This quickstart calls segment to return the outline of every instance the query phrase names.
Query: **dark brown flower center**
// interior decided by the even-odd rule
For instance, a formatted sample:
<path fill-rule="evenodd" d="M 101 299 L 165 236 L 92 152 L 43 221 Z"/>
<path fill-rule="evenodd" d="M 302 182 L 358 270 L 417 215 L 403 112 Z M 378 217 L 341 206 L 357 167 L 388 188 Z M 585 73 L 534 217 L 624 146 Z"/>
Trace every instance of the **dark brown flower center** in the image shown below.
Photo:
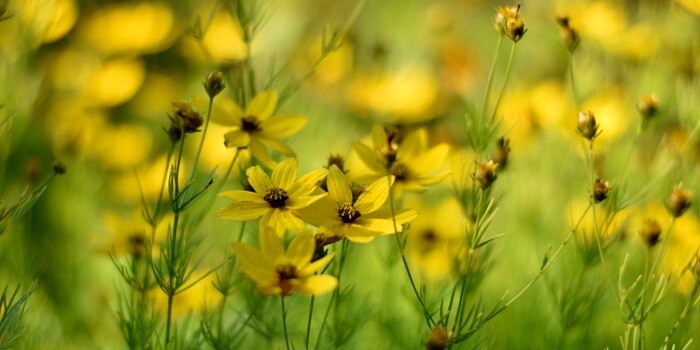
<path fill-rule="evenodd" d="M 391 170 L 391 175 L 394 175 L 396 181 L 401 181 L 405 180 L 408 176 L 409 174 L 409 170 L 405 164 L 399 163 L 393 166 Z"/>
<path fill-rule="evenodd" d="M 351 204 L 343 204 L 338 210 L 338 214 L 344 223 L 354 223 L 361 215 L 358 210 L 354 208 Z"/>
<path fill-rule="evenodd" d="M 241 119 L 242 126 L 242 130 L 249 133 L 259 131 L 261 130 L 259 125 L 260 123 L 257 118 L 258 117 L 252 116 L 247 116 Z"/>
<path fill-rule="evenodd" d="M 278 275 L 280 281 L 285 281 L 293 279 L 298 277 L 297 274 L 296 266 L 295 266 L 291 264 L 287 264 L 283 265 L 277 266 L 276 271 Z"/>
<path fill-rule="evenodd" d="M 284 207 L 286 202 L 289 198 L 289 197 L 286 191 L 280 188 L 271 188 L 268 192 L 263 198 L 266 202 L 267 201 L 272 208 L 277 208 Z"/>

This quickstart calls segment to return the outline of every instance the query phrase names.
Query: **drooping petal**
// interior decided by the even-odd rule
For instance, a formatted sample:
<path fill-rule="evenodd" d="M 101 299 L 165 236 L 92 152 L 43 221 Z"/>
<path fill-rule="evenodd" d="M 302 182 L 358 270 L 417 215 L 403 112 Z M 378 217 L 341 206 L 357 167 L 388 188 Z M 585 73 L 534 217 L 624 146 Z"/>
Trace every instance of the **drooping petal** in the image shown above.
<path fill-rule="evenodd" d="M 298 167 L 298 162 L 296 158 L 289 158 L 279 163 L 274 169 L 272 173 L 272 182 L 275 187 L 284 189 L 288 189 L 295 180 L 297 175 Z"/>
<path fill-rule="evenodd" d="M 248 106 L 246 110 L 246 115 L 256 117 L 259 121 L 263 121 L 269 118 L 275 110 L 277 102 L 277 93 L 272 90 L 267 90 L 262 92 L 255 96 Z"/>
<path fill-rule="evenodd" d="M 346 238 L 350 241 L 354 243 L 368 243 L 374 240 L 375 238 L 375 236 L 346 236 Z"/>
<path fill-rule="evenodd" d="M 253 220 L 263 215 L 271 209 L 267 203 L 239 201 L 228 205 L 224 207 L 217 212 L 217 217 L 233 220 L 242 221 L 246 221 Z"/>
<path fill-rule="evenodd" d="M 252 138 L 249 145 L 249 149 L 252 155 L 265 166 L 273 170 L 277 164 L 277 163 L 272 157 L 269 152 L 265 148 L 265 146 L 261 143 L 259 139 L 255 138 Z"/>
<path fill-rule="evenodd" d="M 283 142 L 277 139 L 266 137 L 258 137 L 258 139 L 262 144 L 267 146 L 289 157 L 295 157 L 296 153 L 288 146 Z"/>
<path fill-rule="evenodd" d="M 394 176 L 387 176 L 379 179 L 370 184 L 360 195 L 355 203 L 355 208 L 363 214 L 372 212 L 381 207 L 387 199 L 389 192 L 390 186 L 393 185 L 394 180 Z"/>
<path fill-rule="evenodd" d="M 385 145 L 386 147 L 388 141 L 386 133 L 384 126 L 376 123 L 372 130 L 371 136 L 375 152 L 376 151 L 380 151 Z"/>
<path fill-rule="evenodd" d="M 244 116 L 243 112 L 237 104 L 226 96 L 220 95 L 215 101 L 212 108 L 211 121 L 218 124 L 228 126 L 241 126 L 241 120 Z M 201 113 L 205 113 L 208 111 L 209 103 L 209 99 L 201 96 L 195 96 L 194 101 Z"/>
<path fill-rule="evenodd" d="M 287 257 L 291 262 L 295 266 L 298 268 L 307 266 L 313 256 L 315 248 L 315 241 L 313 236 L 308 229 L 297 234 L 290 244 L 287 250 Z M 297 272 L 302 275 L 301 271 Z"/>
<path fill-rule="evenodd" d="M 224 134 L 224 143 L 227 148 L 245 147 L 249 145 L 250 141 L 250 134 L 246 132 L 239 129 L 233 129 L 233 130 Z"/>
<path fill-rule="evenodd" d="M 244 267 L 248 266 L 263 269 L 267 266 L 261 263 L 264 261 L 263 257 L 258 250 L 246 243 L 237 242 L 230 244 L 236 256 Z"/>
<path fill-rule="evenodd" d="M 345 174 L 336 166 L 332 165 L 329 170 L 327 181 L 327 187 L 329 192 L 330 197 L 334 200 L 339 203 L 352 203 L 352 193 L 350 188 L 350 184 Z"/>
<path fill-rule="evenodd" d="M 254 166 L 247 169 L 246 173 L 248 181 L 256 192 L 262 195 L 267 194 L 274 186 L 268 175 L 258 166 Z"/>
<path fill-rule="evenodd" d="M 331 291 L 338 287 L 338 281 L 336 277 L 328 275 L 314 275 L 306 278 L 303 281 L 300 285 L 296 287 L 297 291 L 304 294 L 315 295 L 326 293 Z"/>
<path fill-rule="evenodd" d="M 369 219 L 360 217 L 356 222 L 358 225 L 362 225 L 366 230 L 372 232 L 373 235 L 384 234 L 392 234 L 396 232 L 403 232 L 403 227 L 397 222 L 395 226 L 393 220 L 375 219 Z"/>
<path fill-rule="evenodd" d="M 241 201 L 261 203 L 268 203 L 263 200 L 263 195 L 256 192 L 245 191 L 241 190 L 234 190 L 220 193 L 219 195 L 230 199 L 236 201 Z"/>
<path fill-rule="evenodd" d="M 278 237 L 282 237 L 284 234 L 286 229 L 283 225 L 281 221 L 278 219 L 279 209 L 272 209 L 264 214 L 260 220 L 259 225 L 259 230 L 261 231 L 265 230 L 269 230 L 275 233 Z M 274 262 L 277 263 L 277 261 Z"/>
<path fill-rule="evenodd" d="M 410 209 L 404 209 L 402 210 L 396 210 L 394 216 L 396 221 L 398 225 L 402 225 L 411 221 L 418 216 L 418 212 L 414 210 Z M 361 217 L 364 219 L 377 219 L 392 220 L 392 215 L 390 210 L 380 210 L 370 213 L 366 214 Z"/>
<path fill-rule="evenodd" d="M 284 138 L 295 134 L 301 130 L 308 122 L 308 117 L 301 115 L 279 115 L 272 118 L 270 118 L 261 124 L 261 135 L 270 138 Z"/>
<path fill-rule="evenodd" d="M 361 159 L 363 163 L 373 171 L 381 174 L 385 174 L 386 170 L 383 166 L 379 161 L 376 152 L 370 148 L 363 144 L 359 143 L 354 143 L 352 146 L 353 149 L 358 155 Z"/>

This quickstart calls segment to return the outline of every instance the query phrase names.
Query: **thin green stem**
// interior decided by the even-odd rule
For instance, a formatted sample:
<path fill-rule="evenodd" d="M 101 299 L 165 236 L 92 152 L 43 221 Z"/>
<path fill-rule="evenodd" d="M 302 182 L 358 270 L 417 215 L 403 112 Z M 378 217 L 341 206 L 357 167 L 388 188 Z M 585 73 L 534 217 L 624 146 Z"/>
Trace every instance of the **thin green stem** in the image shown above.
<path fill-rule="evenodd" d="M 192 183 L 195 177 L 199 161 L 206 137 L 211 116 L 213 105 L 213 97 L 210 96 L 208 109 L 206 118 L 204 128 L 198 149 L 194 160 L 190 178 L 188 183 Z"/>
<path fill-rule="evenodd" d="M 413 291 L 420 304 L 424 314 L 425 320 L 429 329 L 434 323 L 430 314 L 416 286 L 413 278 L 399 238 L 398 233 L 398 228 L 396 220 L 395 213 L 393 194 L 393 189 L 391 177 L 387 177 L 387 181 L 389 182 L 389 195 L 390 209 L 392 217 L 392 221 L 394 230 L 394 235 L 397 247 L 401 256 L 402 261 L 410 283 Z"/>
<path fill-rule="evenodd" d="M 492 114 L 491 117 L 492 122 L 494 120 L 504 93 L 506 89 L 509 80 L 512 64 L 513 61 L 517 43 L 513 42 L 509 57 L 505 75 L 503 83 Z"/>
<path fill-rule="evenodd" d="M 305 349 L 308 349 L 309 347 L 310 334 L 311 328 L 312 318 L 315 300 L 315 295 L 312 295 L 309 308 L 309 312 L 308 316 L 306 333 L 305 344 Z"/>
<path fill-rule="evenodd" d="M 282 295 L 280 296 L 282 313 L 283 322 L 283 326 L 285 338 L 286 348 L 288 350 L 290 350 L 289 338 L 287 329 L 286 316 L 286 312 L 284 300 L 285 297 L 286 296 Z"/>
<path fill-rule="evenodd" d="M 664 339 L 664 343 L 662 348 L 666 348 L 670 340 L 679 327 L 682 321 L 686 318 L 689 313 L 696 298 L 700 285 L 700 281 L 696 281 L 694 284 L 693 289 L 678 319 L 675 323 L 668 335 Z"/>
<path fill-rule="evenodd" d="M 163 193 L 167 182 L 168 176 L 170 169 L 170 161 L 171 163 L 173 153 L 175 149 L 175 144 L 173 143 L 169 151 L 167 156 L 165 168 L 158 197 L 157 198 L 156 207 L 153 213 L 152 220 L 152 231 L 151 244 L 153 244 L 155 239 L 156 228 L 158 223 L 158 219 L 160 214 L 160 210 L 162 202 Z"/>
<path fill-rule="evenodd" d="M 573 61 L 573 53 L 569 52 L 569 62 L 568 66 L 569 77 L 571 88 L 572 98 L 575 105 L 578 109 L 579 104 L 578 95 L 574 78 Z"/>
<path fill-rule="evenodd" d="M 495 75 L 496 67 L 497 63 L 503 40 L 504 35 L 499 35 L 495 51 L 489 72 L 487 84 L 484 98 L 481 111 L 482 119 L 483 121 L 483 116 L 486 116 L 486 111 L 488 107 L 488 104 L 493 82 Z"/>

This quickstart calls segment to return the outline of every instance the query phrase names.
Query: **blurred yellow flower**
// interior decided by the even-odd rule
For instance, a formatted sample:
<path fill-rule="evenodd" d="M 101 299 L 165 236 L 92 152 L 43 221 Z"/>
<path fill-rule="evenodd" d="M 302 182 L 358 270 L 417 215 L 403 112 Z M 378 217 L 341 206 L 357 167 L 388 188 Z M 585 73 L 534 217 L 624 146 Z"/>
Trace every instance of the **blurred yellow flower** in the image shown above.
<path fill-rule="evenodd" d="M 312 261 L 315 249 L 315 240 L 312 234 L 308 230 L 300 233 L 294 238 L 286 250 L 281 239 L 273 231 L 263 228 L 260 232 L 260 251 L 245 243 L 233 243 L 232 247 L 236 256 L 241 263 L 241 271 L 256 284 L 259 292 L 264 295 L 279 295 L 286 296 L 295 291 L 305 294 L 314 295 L 325 293 L 335 289 L 338 285 L 337 278 L 327 275 L 316 275 L 316 272 L 326 266 L 334 256 L 333 252 L 318 260 Z"/>
<path fill-rule="evenodd" d="M 241 60 L 245 58 L 247 49 L 243 37 L 243 32 L 239 24 L 228 11 L 223 10 L 219 10 L 207 28 L 203 28 L 203 34 L 202 43 L 205 53 L 196 41 L 196 39 L 186 35 L 181 42 L 180 51 L 185 55 L 199 62 L 216 65 L 229 64 L 232 62 Z M 201 7 L 199 13 L 200 18 L 205 19 L 209 18 L 211 9 Z M 207 62 L 210 57 L 215 62 Z"/>
<path fill-rule="evenodd" d="M 245 110 L 241 109 L 235 102 L 222 96 L 216 99 L 212 108 L 211 120 L 222 125 L 234 127 L 233 129 L 224 135 L 225 143 L 227 148 L 240 147 L 248 147 L 255 158 L 269 168 L 274 168 L 277 163 L 265 147 L 269 147 L 289 157 L 295 157 L 295 152 L 279 139 L 290 136 L 298 132 L 306 125 L 308 118 L 302 115 L 291 114 L 271 117 L 276 108 L 278 96 L 274 90 L 267 90 L 255 96 L 249 103 Z M 194 100 L 201 111 L 208 111 L 209 99 L 197 96 Z"/>
<path fill-rule="evenodd" d="M 676 0 L 676 2 L 685 8 L 693 12 L 697 15 L 700 15 L 700 0 Z"/>
<path fill-rule="evenodd" d="M 109 210 L 103 214 L 103 220 L 109 229 L 109 234 L 95 235 L 93 244 L 97 253 L 105 255 L 114 252 L 117 256 L 121 256 L 129 254 L 135 257 L 142 257 L 147 253 L 147 249 L 146 245 L 151 243 L 152 238 L 155 248 L 153 253 L 159 253 L 158 244 L 164 240 L 168 233 L 168 224 L 171 220 L 167 217 L 160 220 L 154 236 L 151 227 L 144 218 L 141 210 L 135 210 L 130 217 L 123 216 Z"/>
<path fill-rule="evenodd" d="M 449 153 L 449 145 L 441 144 L 428 149 L 427 132 L 425 128 L 417 129 L 405 135 L 401 141 L 396 143 L 387 136 L 384 128 L 376 125 L 372 133 L 373 149 L 361 143 L 354 143 L 352 147 L 372 173 L 372 174 L 357 177 L 358 182 L 367 183 L 387 175 L 393 175 L 395 179 L 394 198 L 400 198 L 403 191 L 416 192 L 423 192 L 425 186 L 437 183 L 449 176 L 449 172 L 442 172 L 436 175 L 431 175 L 439 169 Z"/>
<path fill-rule="evenodd" d="M 458 248 L 466 237 L 465 233 L 467 221 L 464 217 L 460 204 L 453 198 L 449 198 L 432 207 L 411 203 L 412 207 L 418 208 L 422 213 L 412 223 L 407 235 L 407 256 L 418 268 L 421 273 L 427 280 L 435 282 L 442 281 L 450 276 L 459 250 Z"/>
<path fill-rule="evenodd" d="M 165 2 L 139 2 L 137 3 L 121 3 L 104 6 L 100 6 L 95 12 L 85 15 L 85 19 L 79 27 L 77 34 L 86 47 L 91 47 L 104 56 L 109 56 L 117 54 L 124 54 L 133 56 L 161 51 L 172 43 L 175 18 L 171 9 Z"/>
<path fill-rule="evenodd" d="M 331 237 L 337 237 L 346 238 L 354 242 L 365 243 L 373 240 L 376 235 L 394 234 L 395 230 L 391 212 L 387 210 L 379 210 L 388 197 L 390 187 L 394 181 L 393 176 L 379 178 L 368 186 L 357 196 L 352 192 L 350 183 L 344 173 L 333 164 L 328 171 L 327 186 L 329 196 L 298 212 L 301 217 L 312 225 L 319 227 L 318 233 Z M 410 210 L 396 211 L 396 231 L 401 232 L 403 224 L 412 220 L 417 216 L 417 212 Z"/>
<path fill-rule="evenodd" d="M 281 237 L 287 228 L 298 234 L 306 229 L 305 224 L 294 212 L 308 206 L 325 196 L 325 194 L 314 194 L 318 182 L 326 176 L 327 170 L 323 168 L 309 173 L 296 180 L 298 168 L 298 162 L 296 158 L 290 158 L 280 163 L 274 168 L 271 179 L 259 166 L 250 167 L 246 173 L 250 184 L 256 192 L 237 190 L 220 193 L 235 202 L 218 211 L 217 216 L 226 219 L 244 221 L 252 220 L 262 217 L 259 224 L 261 231 L 269 228 Z"/>
<path fill-rule="evenodd" d="M 201 278 L 201 280 L 187 289 L 177 293 L 173 300 L 172 315 L 176 318 L 189 317 L 193 312 L 202 313 L 220 304 L 222 296 L 220 292 L 216 290 L 214 286 L 215 278 L 213 274 L 203 277 L 206 272 L 202 270 L 193 270 L 190 276 L 184 287 L 186 287 Z M 147 294 L 154 299 L 154 303 L 155 309 L 163 315 L 167 314 L 168 304 L 168 296 L 159 288 L 154 288 Z"/>
<path fill-rule="evenodd" d="M 437 117 L 439 113 L 434 109 L 438 96 L 438 83 L 425 67 L 419 66 L 405 66 L 394 72 L 385 72 L 378 74 L 360 74 L 350 83 L 348 93 L 348 100 L 355 109 L 365 113 L 369 112 L 385 122 L 394 123 L 416 123 L 426 121 Z"/>
<path fill-rule="evenodd" d="M 53 42 L 65 36 L 74 26 L 78 18 L 78 8 L 74 0 L 25 0 L 20 2 L 21 6 L 19 10 L 22 18 L 28 28 L 32 31 L 34 43 L 37 44 Z"/>

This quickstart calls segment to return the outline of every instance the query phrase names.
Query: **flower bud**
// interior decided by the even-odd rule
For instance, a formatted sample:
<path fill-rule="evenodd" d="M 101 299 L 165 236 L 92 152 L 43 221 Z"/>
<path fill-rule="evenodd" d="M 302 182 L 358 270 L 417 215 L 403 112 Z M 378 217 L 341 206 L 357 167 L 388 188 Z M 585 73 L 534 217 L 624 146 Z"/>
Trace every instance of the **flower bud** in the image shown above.
<path fill-rule="evenodd" d="M 186 133 L 192 133 L 200 131 L 199 127 L 203 126 L 204 120 L 200 113 L 193 111 L 192 107 L 190 102 L 172 102 L 175 119 L 171 117 L 171 121 L 179 128 Z"/>
<path fill-rule="evenodd" d="M 598 135 L 598 126 L 595 117 L 592 112 L 588 111 L 589 112 L 579 112 L 577 120 L 577 132 L 583 137 L 589 140 L 591 140 Z"/>
<path fill-rule="evenodd" d="M 526 31 L 524 24 L 524 17 L 513 17 L 508 19 L 506 23 L 506 33 L 510 39 L 514 42 L 518 42 L 522 38 Z"/>
<path fill-rule="evenodd" d="M 560 36 L 562 44 L 569 52 L 573 53 L 578 45 L 579 43 L 579 37 L 577 31 L 573 29 L 570 25 L 568 17 L 564 16 L 565 17 L 557 17 L 556 20 L 557 23 L 560 27 Z"/>
<path fill-rule="evenodd" d="M 502 137 L 497 141 L 497 145 L 493 157 L 494 161 L 499 169 L 501 170 L 505 168 L 508 162 L 509 154 L 511 150 L 509 146 L 509 140 L 503 137 Z"/>
<path fill-rule="evenodd" d="M 453 339 L 452 332 L 445 329 L 439 326 L 437 326 L 431 330 L 428 340 L 426 344 L 426 349 L 431 350 L 442 350 L 447 348 L 451 344 Z"/>
<path fill-rule="evenodd" d="M 671 215 L 676 218 L 679 217 L 690 207 L 691 203 L 690 201 L 691 193 L 689 190 L 684 190 L 678 185 L 673 188 L 673 190 L 667 202 L 667 208 Z"/>
<path fill-rule="evenodd" d="M 66 166 L 60 161 L 56 161 L 53 165 L 53 169 L 56 174 L 60 175 L 65 174 L 66 170 Z"/>
<path fill-rule="evenodd" d="M 220 93 L 226 86 L 223 81 L 223 76 L 222 72 L 208 72 L 206 76 L 203 84 L 208 96 L 212 99 Z"/>
<path fill-rule="evenodd" d="M 339 155 L 330 155 L 328 159 L 326 168 L 330 169 L 331 166 L 334 165 L 340 170 L 344 173 L 348 173 L 344 166 L 345 165 L 345 161 L 343 157 L 342 156 L 338 154 Z"/>
<path fill-rule="evenodd" d="M 592 197 L 595 203 L 599 203 L 606 199 L 608 193 L 611 189 L 608 182 L 601 179 L 596 179 L 593 185 L 593 190 Z"/>
<path fill-rule="evenodd" d="M 655 246 L 659 241 L 661 233 L 661 228 L 657 221 L 652 219 L 645 219 L 643 225 L 641 234 L 644 241 L 647 247 L 651 248 Z"/>
<path fill-rule="evenodd" d="M 499 7 L 496 14 L 494 21 L 494 26 L 496 30 L 500 35 L 504 35 L 506 32 L 506 25 L 509 18 L 517 16 L 517 7 Z"/>
<path fill-rule="evenodd" d="M 480 189 L 484 190 L 490 187 L 497 177 L 496 172 L 496 164 L 492 161 L 479 163 L 476 168 L 475 172 L 473 175 L 474 179 L 478 182 Z"/>
<path fill-rule="evenodd" d="M 637 109 L 641 116 L 644 120 L 648 120 L 652 118 L 658 114 L 658 104 L 659 102 L 655 94 L 650 94 L 642 97 L 642 98 L 637 105 Z"/>

